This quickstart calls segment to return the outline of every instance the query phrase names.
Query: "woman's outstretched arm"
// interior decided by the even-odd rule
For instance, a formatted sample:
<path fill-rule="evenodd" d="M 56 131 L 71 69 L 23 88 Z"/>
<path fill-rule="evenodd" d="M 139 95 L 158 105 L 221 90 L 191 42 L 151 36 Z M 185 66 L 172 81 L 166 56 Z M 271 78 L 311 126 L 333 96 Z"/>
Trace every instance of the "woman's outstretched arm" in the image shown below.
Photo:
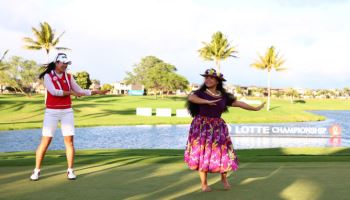
<path fill-rule="evenodd" d="M 265 103 L 265 102 L 260 105 L 256 107 L 250 105 L 244 102 L 240 101 L 236 100 L 238 101 L 236 101 L 232 103 L 232 107 L 239 107 L 246 110 L 257 111 L 261 110 L 264 107 Z"/>
<path fill-rule="evenodd" d="M 98 94 L 105 94 L 109 91 L 103 90 L 87 90 L 83 89 L 76 83 L 75 79 L 72 79 L 71 82 L 72 86 L 72 90 L 75 95 L 76 96 L 80 97 L 81 96 L 88 96 Z"/>
<path fill-rule="evenodd" d="M 216 102 L 221 100 L 222 99 L 213 100 L 209 100 L 203 99 L 194 94 L 190 94 L 192 95 L 189 95 L 188 100 L 193 103 L 199 104 L 203 104 L 216 105 Z"/>

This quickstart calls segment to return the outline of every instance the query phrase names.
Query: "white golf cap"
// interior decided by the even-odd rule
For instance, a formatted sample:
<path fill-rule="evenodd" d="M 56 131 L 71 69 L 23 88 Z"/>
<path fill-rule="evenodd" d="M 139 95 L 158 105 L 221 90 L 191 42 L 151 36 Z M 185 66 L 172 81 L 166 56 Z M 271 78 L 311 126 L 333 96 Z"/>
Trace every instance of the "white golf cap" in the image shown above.
<path fill-rule="evenodd" d="M 70 65 L 72 63 L 68 58 L 66 54 L 64 53 L 58 53 L 57 58 L 56 56 L 55 62 L 59 62 L 57 61 Z"/>

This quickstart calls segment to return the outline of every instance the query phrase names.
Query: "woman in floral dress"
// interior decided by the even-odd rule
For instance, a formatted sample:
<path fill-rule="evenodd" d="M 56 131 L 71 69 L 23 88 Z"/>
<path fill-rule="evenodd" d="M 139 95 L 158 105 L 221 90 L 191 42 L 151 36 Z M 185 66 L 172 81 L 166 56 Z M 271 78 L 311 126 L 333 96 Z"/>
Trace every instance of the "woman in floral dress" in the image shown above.
<path fill-rule="evenodd" d="M 207 173 L 221 173 L 221 180 L 225 189 L 230 189 L 231 187 L 227 179 L 227 172 L 238 169 L 238 164 L 239 162 L 229 135 L 228 128 L 225 122 L 221 117 L 221 114 L 226 111 L 228 106 L 239 107 L 248 110 L 257 111 L 264 107 L 264 103 L 256 107 L 251 106 L 243 102 L 239 101 L 231 94 L 226 92 L 226 91 L 223 87 L 223 81 L 227 81 L 223 78 L 223 74 L 217 73 L 215 69 L 207 69 L 203 75 L 205 78 L 204 84 L 196 91 L 189 95 L 187 105 L 190 114 L 194 117 L 190 127 L 188 139 L 184 156 L 184 159 L 190 169 L 199 171 L 201 182 L 202 192 L 208 192 L 212 190 L 207 183 Z"/>

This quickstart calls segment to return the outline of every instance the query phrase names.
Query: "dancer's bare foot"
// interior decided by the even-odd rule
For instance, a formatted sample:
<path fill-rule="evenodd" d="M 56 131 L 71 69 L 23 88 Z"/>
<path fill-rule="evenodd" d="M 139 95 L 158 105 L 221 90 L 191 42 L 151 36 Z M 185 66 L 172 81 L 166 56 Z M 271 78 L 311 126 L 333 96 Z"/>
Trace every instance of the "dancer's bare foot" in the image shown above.
<path fill-rule="evenodd" d="M 227 178 L 222 178 L 221 180 L 224 186 L 225 191 L 226 190 L 230 190 L 231 188 L 231 186 L 228 181 Z"/>
<path fill-rule="evenodd" d="M 202 192 L 211 192 L 212 191 L 210 187 L 206 185 L 202 185 Z"/>

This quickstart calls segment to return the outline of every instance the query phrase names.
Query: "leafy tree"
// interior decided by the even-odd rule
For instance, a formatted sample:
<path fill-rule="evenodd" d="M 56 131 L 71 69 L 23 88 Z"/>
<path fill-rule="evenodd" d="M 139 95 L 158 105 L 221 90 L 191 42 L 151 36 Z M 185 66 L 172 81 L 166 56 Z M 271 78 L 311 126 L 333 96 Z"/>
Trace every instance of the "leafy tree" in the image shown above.
<path fill-rule="evenodd" d="M 314 94 L 312 90 L 308 89 L 306 90 L 304 95 L 311 97 L 314 97 Z"/>
<path fill-rule="evenodd" d="M 167 83 L 166 84 L 166 88 L 167 92 L 171 91 L 182 90 L 186 90 L 188 88 L 189 82 L 184 76 L 174 73 L 168 73 Z"/>
<path fill-rule="evenodd" d="M 236 94 L 240 94 L 240 95 L 244 96 L 244 92 L 242 88 L 238 86 L 236 87 L 235 88 L 235 92 Z"/>
<path fill-rule="evenodd" d="M 110 84 L 103 84 L 101 88 L 101 90 L 108 90 L 109 91 L 113 89 L 113 86 Z"/>
<path fill-rule="evenodd" d="M 147 80 L 147 74 L 150 69 L 155 66 L 159 63 L 163 63 L 163 61 L 158 58 L 154 56 L 148 56 L 143 58 L 142 58 L 140 63 L 134 65 L 133 71 L 131 72 L 127 72 L 124 80 L 126 84 L 141 84 L 145 85 L 145 83 Z"/>
<path fill-rule="evenodd" d="M 9 59 L 9 61 L 3 62 L 2 61 L 2 65 L 4 65 L 6 69 L 1 71 L 0 74 L 0 79 L 2 83 L 12 88 L 16 91 L 20 91 L 22 93 L 28 95 L 26 96 L 30 96 L 32 91 L 32 84 L 36 81 L 38 76 L 40 72 L 40 66 L 34 61 L 25 59 L 17 56 L 14 56 Z"/>
<path fill-rule="evenodd" d="M 78 72 L 73 76 L 79 86 L 84 89 L 88 89 L 92 83 L 91 79 L 90 81 L 90 76 L 88 72 L 84 71 L 80 72 Z"/>
<path fill-rule="evenodd" d="M 335 96 L 336 95 L 334 91 L 325 89 L 320 89 L 322 90 L 318 90 L 317 93 L 318 96 L 325 96 L 326 98 L 330 98 L 331 96 Z"/>
<path fill-rule="evenodd" d="M 146 74 L 146 81 L 144 82 L 145 87 L 152 91 L 154 91 L 156 95 L 155 96 L 157 99 L 157 93 L 161 93 L 162 94 L 168 87 L 168 85 L 166 85 L 170 82 L 168 81 L 169 77 L 169 73 L 176 70 L 176 68 L 172 65 L 163 62 L 159 63 L 158 63 L 147 71 Z"/>
<path fill-rule="evenodd" d="M 286 92 L 285 94 L 290 97 L 290 102 L 293 103 L 294 101 L 294 97 L 298 97 L 299 95 L 298 91 L 292 88 L 289 88 Z"/>
<path fill-rule="evenodd" d="M 350 88 L 348 87 L 344 87 L 343 90 L 344 95 L 350 96 Z"/>
<path fill-rule="evenodd" d="M 179 89 L 186 89 L 188 82 L 186 78 L 176 73 L 177 70 L 176 67 L 168 63 L 166 63 L 160 59 L 154 56 L 148 56 L 143 58 L 139 64 L 135 65 L 132 72 L 127 72 L 126 78 L 124 80 L 126 84 L 134 84 L 139 83 L 145 86 L 146 91 L 152 91 L 156 94 L 155 97 L 156 99 L 158 93 L 163 94 L 163 92 L 167 92 Z"/>

